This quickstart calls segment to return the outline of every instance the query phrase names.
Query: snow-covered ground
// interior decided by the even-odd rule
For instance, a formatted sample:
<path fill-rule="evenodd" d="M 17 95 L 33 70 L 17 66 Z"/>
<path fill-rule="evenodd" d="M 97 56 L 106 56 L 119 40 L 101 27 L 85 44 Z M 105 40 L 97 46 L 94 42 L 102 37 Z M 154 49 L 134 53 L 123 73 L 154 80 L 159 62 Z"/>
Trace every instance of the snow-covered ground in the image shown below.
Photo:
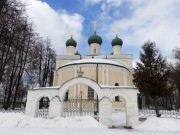
<path fill-rule="evenodd" d="M 108 128 L 103 125 L 102 125 L 96 121 L 96 120 L 89 116 L 84 117 L 80 117 L 58 118 L 50 119 L 34 118 L 30 117 L 23 114 L 17 113 L 0 113 L 0 135 L 121 135 L 119 134 L 128 135 L 180 135 L 180 119 L 168 118 L 163 118 L 149 117 L 146 121 L 142 122 L 141 122 L 133 129 L 124 129 L 123 127 L 125 124 L 125 114 L 123 113 L 114 113 L 113 116 L 113 127 L 117 127 L 115 128 Z"/>

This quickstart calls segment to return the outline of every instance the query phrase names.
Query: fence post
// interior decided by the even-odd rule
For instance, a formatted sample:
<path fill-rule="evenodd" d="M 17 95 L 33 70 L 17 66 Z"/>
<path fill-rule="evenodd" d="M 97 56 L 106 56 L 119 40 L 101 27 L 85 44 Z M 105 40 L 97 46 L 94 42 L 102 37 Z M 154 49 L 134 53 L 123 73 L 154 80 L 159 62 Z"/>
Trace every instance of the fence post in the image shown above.
<path fill-rule="evenodd" d="M 49 111 L 49 118 L 54 118 L 55 117 L 62 116 L 63 106 L 63 104 L 57 97 L 51 100 L 53 101 L 50 102 Z"/>
<path fill-rule="evenodd" d="M 100 123 L 105 125 L 109 127 L 112 127 L 112 104 L 108 98 L 103 98 L 99 103 L 99 121 Z"/>

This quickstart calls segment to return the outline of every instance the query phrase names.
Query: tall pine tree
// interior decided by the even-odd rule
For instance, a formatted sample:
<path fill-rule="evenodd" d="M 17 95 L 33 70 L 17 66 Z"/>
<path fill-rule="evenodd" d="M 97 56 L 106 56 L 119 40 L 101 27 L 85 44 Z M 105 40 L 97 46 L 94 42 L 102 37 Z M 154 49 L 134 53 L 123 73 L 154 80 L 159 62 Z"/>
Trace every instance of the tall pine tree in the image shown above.
<path fill-rule="evenodd" d="M 167 67 L 166 61 L 161 55 L 159 51 L 156 47 L 155 43 L 153 42 L 147 41 L 142 47 L 143 52 L 140 52 L 140 62 L 137 63 L 137 67 L 134 71 L 134 75 L 133 73 L 134 78 L 133 83 L 134 81 L 135 86 L 139 89 L 140 93 L 147 97 L 151 99 L 155 109 L 157 117 L 159 117 L 162 115 L 159 113 L 159 109 L 160 101 L 159 102 L 160 97 L 162 97 L 166 96 L 171 93 L 171 90 L 169 85 L 168 84 L 169 75 L 169 71 Z"/>
<path fill-rule="evenodd" d="M 171 68 L 172 79 L 173 79 L 177 92 L 175 92 L 176 94 L 177 100 L 176 98 L 177 103 L 176 104 L 176 108 L 180 109 L 180 48 L 176 48 L 173 50 L 173 54 L 175 59 L 175 65 L 172 65 Z"/>

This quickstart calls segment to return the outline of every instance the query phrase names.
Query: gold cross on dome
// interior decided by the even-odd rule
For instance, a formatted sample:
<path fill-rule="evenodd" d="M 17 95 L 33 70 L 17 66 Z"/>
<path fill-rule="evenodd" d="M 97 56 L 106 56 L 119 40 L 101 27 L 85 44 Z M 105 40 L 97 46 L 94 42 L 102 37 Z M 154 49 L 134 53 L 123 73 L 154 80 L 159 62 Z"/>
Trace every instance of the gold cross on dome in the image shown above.
<path fill-rule="evenodd" d="M 118 37 L 118 33 L 119 29 L 117 25 L 115 28 L 116 37 L 117 35 Z"/>
<path fill-rule="evenodd" d="M 74 28 L 72 27 L 70 30 L 70 34 L 72 38 L 74 33 Z"/>
<path fill-rule="evenodd" d="M 96 21 L 93 22 L 94 26 L 94 32 L 96 32 Z"/>

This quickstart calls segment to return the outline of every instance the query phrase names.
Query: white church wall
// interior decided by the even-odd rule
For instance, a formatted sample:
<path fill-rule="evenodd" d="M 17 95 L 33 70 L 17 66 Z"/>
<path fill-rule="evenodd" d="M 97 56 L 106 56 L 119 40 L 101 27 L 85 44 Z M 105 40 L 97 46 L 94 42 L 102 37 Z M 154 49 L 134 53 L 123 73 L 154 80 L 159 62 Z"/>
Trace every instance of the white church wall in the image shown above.
<path fill-rule="evenodd" d="M 39 90 L 40 89 L 30 90 L 28 91 L 27 100 L 25 114 L 28 115 L 35 117 L 39 116 L 38 115 L 39 104 L 39 100 L 43 97 L 48 97 L 51 102 L 51 99 L 57 95 L 58 95 L 58 90 L 57 88 L 53 88 L 55 89 L 54 91 L 52 88 L 46 89 L 48 88 L 42 88 Z"/>
<path fill-rule="evenodd" d="M 63 104 L 59 97 L 60 96 L 56 96 L 50 101 L 49 114 L 49 118 L 53 118 L 56 117 L 61 116 L 63 109 Z"/>
<path fill-rule="evenodd" d="M 112 127 L 112 104 L 110 100 L 108 99 L 110 98 L 105 97 L 101 99 L 99 103 L 99 122 L 102 124 L 106 125 L 108 127 Z"/>

